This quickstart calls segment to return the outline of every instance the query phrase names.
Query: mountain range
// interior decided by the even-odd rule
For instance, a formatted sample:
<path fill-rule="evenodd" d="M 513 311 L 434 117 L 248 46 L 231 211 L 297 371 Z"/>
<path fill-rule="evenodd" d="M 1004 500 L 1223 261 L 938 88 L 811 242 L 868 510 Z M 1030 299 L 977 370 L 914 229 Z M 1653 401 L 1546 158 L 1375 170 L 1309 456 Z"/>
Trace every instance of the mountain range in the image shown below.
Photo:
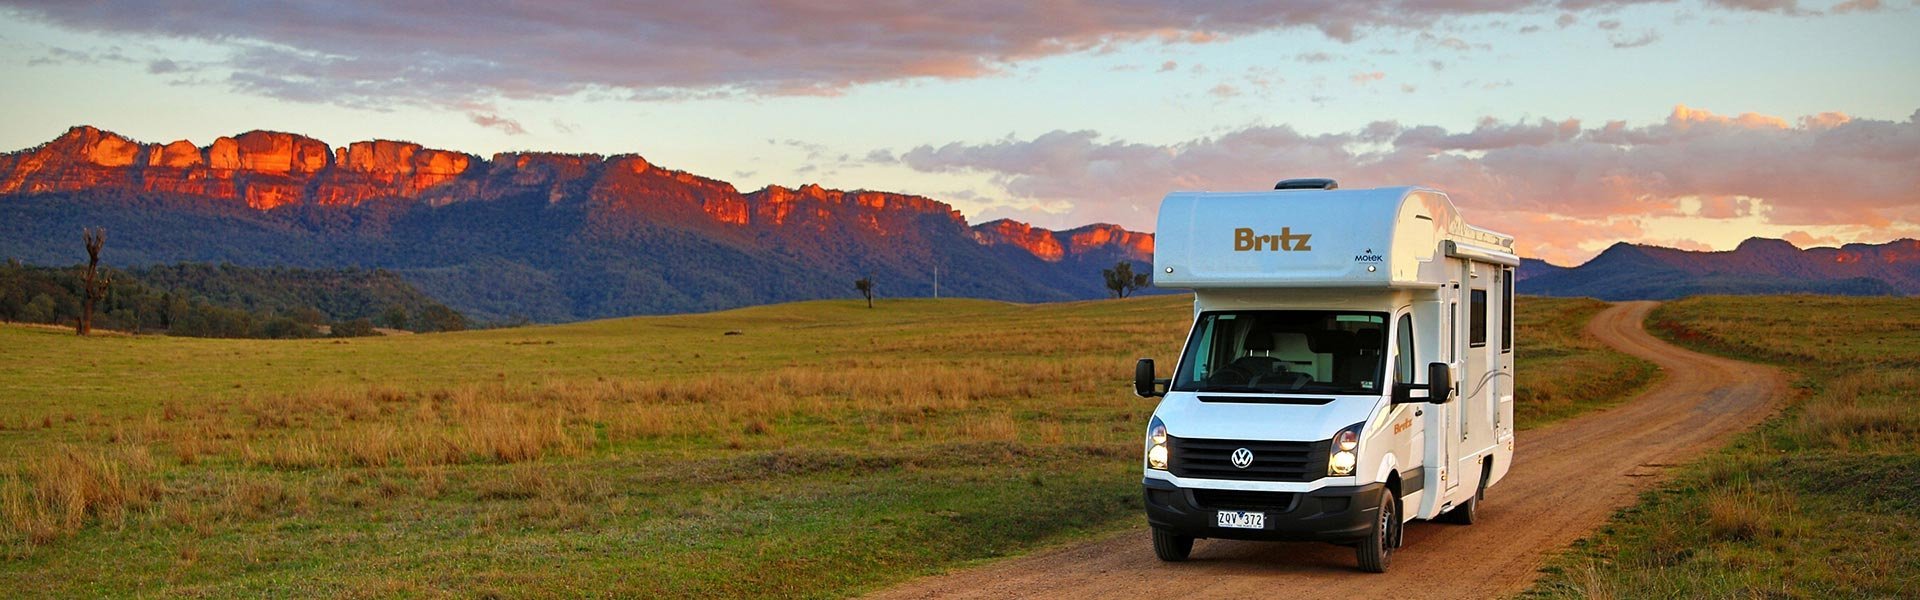
<path fill-rule="evenodd" d="M 82 260 L 79 229 L 105 226 L 110 237 L 102 260 L 122 267 L 189 262 L 318 268 L 382 268 L 398 273 L 435 298 L 481 321 L 562 321 L 625 315 L 701 311 L 792 300 L 854 296 L 853 280 L 870 276 L 880 297 L 929 296 L 937 289 L 947 295 L 1031 301 L 1097 298 L 1107 294 L 1100 270 L 1128 260 L 1146 272 L 1154 236 L 1103 223 L 1057 232 L 1006 219 L 974 225 L 951 206 L 925 197 L 883 192 L 771 186 L 744 194 L 726 182 L 657 166 L 639 156 L 513 152 L 484 157 L 385 139 L 336 147 L 292 132 L 252 131 L 200 146 L 186 140 L 150 145 L 89 126 L 76 126 L 44 145 L 0 155 L 0 255 L 33 264 L 70 265 Z"/>
<path fill-rule="evenodd" d="M 106 263 L 125 268 L 184 262 L 327 269 L 386 269 L 479 322 L 560 321 L 627 315 L 699 311 L 794 300 L 855 296 L 853 280 L 870 276 L 880 297 L 931 296 L 937 283 L 941 294 L 1031 302 L 1095 298 L 1107 295 L 1100 270 L 1127 260 L 1140 272 L 1150 272 L 1154 236 L 1103 223 L 1058 232 L 1007 219 L 975 225 L 949 205 L 925 197 L 874 191 L 770 186 L 743 194 L 727 182 L 657 166 L 639 156 L 513 152 L 484 157 L 385 139 L 338 147 L 291 132 L 252 131 L 200 146 L 188 141 L 149 145 L 88 126 L 76 126 L 47 144 L 0 155 L 0 256 L 48 266 L 74 265 L 83 258 L 78 232 L 83 226 L 109 229 Z M 1515 277 L 1520 293 L 1619 300 L 1664 299 L 1707 293 L 1920 294 L 1920 240 L 1802 250 L 1783 240 L 1753 238 L 1728 251 L 1708 253 L 1620 242 L 1575 268 L 1526 259 Z"/>
<path fill-rule="evenodd" d="M 1516 273 L 1516 288 L 1522 294 L 1593 297 L 1605 300 L 1661 300 L 1701 294 L 1768 294 L 1801 293 L 1845 295 L 1920 295 L 1920 240 L 1905 239 L 1879 244 L 1860 244 L 1802 249 L 1780 239 L 1750 238 L 1729 251 L 1694 251 L 1619 242 L 1578 267 L 1560 267 L 1534 259 L 1526 259 Z"/>

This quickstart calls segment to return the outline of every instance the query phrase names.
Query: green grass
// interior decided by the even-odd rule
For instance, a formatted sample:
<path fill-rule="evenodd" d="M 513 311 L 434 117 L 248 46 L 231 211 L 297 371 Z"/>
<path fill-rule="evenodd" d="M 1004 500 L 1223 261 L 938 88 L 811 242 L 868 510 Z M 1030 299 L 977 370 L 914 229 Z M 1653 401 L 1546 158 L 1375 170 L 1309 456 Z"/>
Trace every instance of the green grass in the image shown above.
<path fill-rule="evenodd" d="M 236 596 L 573 596 L 577 595 L 842 596 L 973 561 L 1005 556 L 1138 522 L 1138 439 L 1153 402 L 1131 397 L 1132 359 L 1151 355 L 1171 366 L 1191 317 L 1189 298 L 1176 297 L 1044 305 L 967 301 L 811 302 L 705 314 L 374 339 L 259 341 L 110 336 L 82 339 L 56 329 L 0 326 L 0 596 L 195 595 Z M 1523 413 L 1522 426 L 1607 403 L 1579 378 L 1620 362 L 1577 334 L 1596 302 L 1525 299 L 1521 305 L 1522 407 L 1544 388 L 1568 406 Z M 1602 380 L 1630 379 L 1631 371 L 1599 372 Z"/>
<path fill-rule="evenodd" d="M 1557 298 L 1529 297 L 1523 299 L 1516 311 L 1517 342 L 1515 418 L 1522 430 L 1540 426 L 1593 410 L 1611 406 L 1627 398 L 1653 380 L 1659 369 L 1650 362 L 1613 350 L 1583 332 L 1585 325 L 1609 304 L 1588 298 Z"/>
<path fill-rule="evenodd" d="M 1618 514 L 1605 528 L 1556 561 L 1529 595 L 1552 597 L 1913 597 L 1920 594 L 1920 412 L 1914 409 L 1914 389 L 1920 389 L 1920 303 L 1912 299 L 1778 296 L 1774 297 L 1699 297 L 1663 304 L 1649 319 L 1650 328 L 1671 341 L 1703 351 L 1787 367 L 1797 378 L 1797 389 L 1786 411 L 1709 457 L 1681 469 L 1673 482 L 1644 496 L 1639 504 Z"/>

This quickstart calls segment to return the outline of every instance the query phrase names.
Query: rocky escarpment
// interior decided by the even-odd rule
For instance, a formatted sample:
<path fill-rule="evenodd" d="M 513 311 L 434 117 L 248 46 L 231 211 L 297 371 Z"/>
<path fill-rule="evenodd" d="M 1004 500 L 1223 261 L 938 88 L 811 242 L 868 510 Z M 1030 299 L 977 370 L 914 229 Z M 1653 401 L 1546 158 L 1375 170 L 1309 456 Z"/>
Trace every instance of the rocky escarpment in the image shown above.
<path fill-rule="evenodd" d="M 924 197 L 883 192 L 834 190 L 811 184 L 793 188 L 774 186 L 743 194 L 730 183 L 656 166 L 640 156 L 527 152 L 501 153 L 488 158 L 393 140 L 360 141 L 336 148 L 307 136 L 284 132 L 252 131 L 200 146 L 186 140 L 160 144 L 143 143 L 89 126 L 77 126 L 44 145 L 0 156 L 0 195 L 98 191 L 176 194 L 229 201 L 267 212 L 289 206 L 352 207 L 380 199 L 406 199 L 433 206 L 537 195 L 553 203 L 583 200 L 606 214 L 608 224 L 622 216 L 697 229 L 730 228 L 825 231 L 844 227 L 880 238 L 911 236 L 930 226 L 953 227 L 984 245 L 1017 247 L 1044 261 L 1056 262 L 1075 255 L 1111 251 L 1135 260 L 1150 260 L 1153 236 L 1102 223 L 1060 233 L 1005 219 L 970 228 L 962 214 L 949 205 Z"/>
<path fill-rule="evenodd" d="M 1064 231 L 1053 231 L 1006 218 L 974 226 L 974 237 L 983 244 L 1019 248 L 1045 261 L 1056 262 L 1072 257 L 1098 252 L 1112 252 L 1131 260 L 1150 262 L 1154 247 L 1152 235 L 1128 230 L 1113 224 L 1095 224 Z"/>

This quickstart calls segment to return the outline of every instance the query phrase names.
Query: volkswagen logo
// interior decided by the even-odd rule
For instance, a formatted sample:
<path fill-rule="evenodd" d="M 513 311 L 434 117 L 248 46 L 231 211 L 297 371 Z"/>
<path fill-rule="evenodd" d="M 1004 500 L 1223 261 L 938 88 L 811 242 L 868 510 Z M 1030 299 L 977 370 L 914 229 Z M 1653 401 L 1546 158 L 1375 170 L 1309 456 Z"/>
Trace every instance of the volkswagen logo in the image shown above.
<path fill-rule="evenodd" d="M 1244 469 L 1249 467 L 1253 461 L 1253 453 L 1249 449 L 1242 447 L 1233 451 L 1230 458 L 1233 465 L 1238 468 Z"/>

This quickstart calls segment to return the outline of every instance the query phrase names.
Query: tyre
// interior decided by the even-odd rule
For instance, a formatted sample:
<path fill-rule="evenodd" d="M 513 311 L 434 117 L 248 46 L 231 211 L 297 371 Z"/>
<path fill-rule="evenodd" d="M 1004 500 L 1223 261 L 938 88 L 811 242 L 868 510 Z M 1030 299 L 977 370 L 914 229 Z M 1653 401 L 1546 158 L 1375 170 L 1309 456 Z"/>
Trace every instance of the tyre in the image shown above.
<path fill-rule="evenodd" d="M 1178 535 L 1162 529 L 1153 528 L 1153 544 L 1155 553 L 1159 560 L 1166 562 L 1182 562 L 1189 558 L 1195 539 L 1191 536 Z"/>
<path fill-rule="evenodd" d="M 1378 517 L 1366 538 L 1362 539 L 1356 547 L 1356 555 L 1359 567 L 1363 571 L 1373 573 L 1384 573 L 1388 570 L 1393 549 L 1396 544 L 1400 524 L 1398 504 L 1390 490 L 1382 493 L 1378 510 Z"/>
<path fill-rule="evenodd" d="M 1447 523 L 1463 525 L 1470 525 L 1478 522 L 1477 513 L 1478 506 L 1485 494 L 1489 473 L 1483 464 L 1482 472 L 1475 495 L 1462 504 L 1443 514 L 1436 520 Z"/>

